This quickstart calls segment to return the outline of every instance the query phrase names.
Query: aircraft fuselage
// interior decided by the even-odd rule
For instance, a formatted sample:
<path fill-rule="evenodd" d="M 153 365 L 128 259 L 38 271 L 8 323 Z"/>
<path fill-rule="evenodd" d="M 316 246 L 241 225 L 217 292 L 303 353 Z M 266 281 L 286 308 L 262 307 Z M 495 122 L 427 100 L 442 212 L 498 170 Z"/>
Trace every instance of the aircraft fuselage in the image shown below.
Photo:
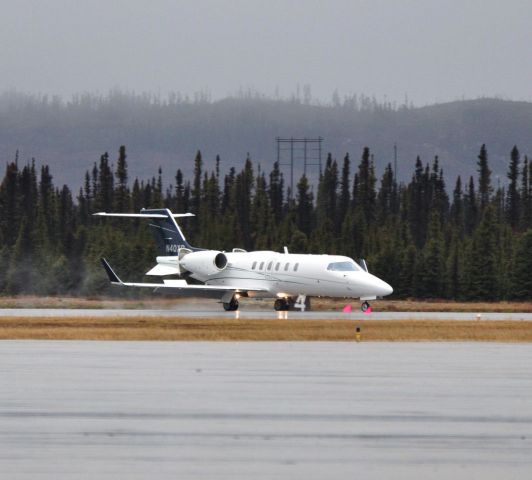
<path fill-rule="evenodd" d="M 393 291 L 390 285 L 364 270 L 349 257 L 333 255 L 289 254 L 270 251 L 256 251 L 252 252 L 226 252 L 227 266 L 221 271 L 208 275 L 191 272 L 192 277 L 209 285 L 219 285 L 240 287 L 244 284 L 251 290 L 258 290 L 249 296 L 298 296 L 296 295 L 368 298 L 389 295 Z M 266 289 L 269 295 L 259 292 Z"/>

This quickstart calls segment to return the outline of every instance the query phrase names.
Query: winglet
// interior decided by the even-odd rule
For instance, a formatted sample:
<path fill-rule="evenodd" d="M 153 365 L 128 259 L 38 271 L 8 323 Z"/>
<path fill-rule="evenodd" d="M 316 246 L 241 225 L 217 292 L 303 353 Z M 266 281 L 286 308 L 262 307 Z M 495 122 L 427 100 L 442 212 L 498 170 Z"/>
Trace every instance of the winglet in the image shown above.
<path fill-rule="evenodd" d="M 102 257 L 101 262 L 108 276 L 111 283 L 116 284 L 121 284 L 123 283 L 112 269 L 106 259 Z"/>

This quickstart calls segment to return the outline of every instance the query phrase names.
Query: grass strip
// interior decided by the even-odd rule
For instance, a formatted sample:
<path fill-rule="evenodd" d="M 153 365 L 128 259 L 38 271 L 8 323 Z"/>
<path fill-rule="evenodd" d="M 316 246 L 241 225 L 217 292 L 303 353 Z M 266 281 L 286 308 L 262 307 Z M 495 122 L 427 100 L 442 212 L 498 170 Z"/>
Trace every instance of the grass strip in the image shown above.
<path fill-rule="evenodd" d="M 457 341 L 532 342 L 532 322 L 518 321 L 474 321 L 418 320 L 367 320 L 361 321 L 331 320 L 227 319 L 215 318 L 153 317 L 0 317 L 0 339 L 96 340 L 197 341 L 355 341 L 355 327 L 361 327 L 361 341 Z"/>

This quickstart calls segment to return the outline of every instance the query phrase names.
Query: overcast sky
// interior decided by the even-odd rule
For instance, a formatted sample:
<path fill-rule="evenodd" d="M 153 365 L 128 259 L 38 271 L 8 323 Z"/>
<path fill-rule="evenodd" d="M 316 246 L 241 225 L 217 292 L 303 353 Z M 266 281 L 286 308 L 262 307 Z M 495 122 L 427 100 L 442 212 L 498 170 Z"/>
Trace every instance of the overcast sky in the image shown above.
<path fill-rule="evenodd" d="M 251 88 L 272 96 L 278 91 L 284 97 L 296 91 L 297 85 L 311 85 L 313 98 L 329 101 L 335 88 L 341 94 L 362 93 L 402 103 L 406 95 L 416 105 L 482 96 L 495 96 L 532 101 L 532 0 L 422 0 L 314 1 L 262 0 L 258 1 L 168 0 L 50 0 L 46 1 L 0 0 L 0 91 L 14 89 L 25 92 L 59 94 L 67 97 L 78 92 L 106 93 L 112 88 L 155 93 L 209 91 L 214 99 L 234 94 L 241 88 Z"/>

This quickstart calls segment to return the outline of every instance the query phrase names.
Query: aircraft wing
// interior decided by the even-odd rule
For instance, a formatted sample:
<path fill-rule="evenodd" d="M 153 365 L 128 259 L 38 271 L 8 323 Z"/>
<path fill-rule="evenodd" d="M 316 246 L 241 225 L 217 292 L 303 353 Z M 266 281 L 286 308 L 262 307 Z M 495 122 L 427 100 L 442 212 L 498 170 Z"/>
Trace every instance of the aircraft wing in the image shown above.
<path fill-rule="evenodd" d="M 188 284 L 185 280 L 173 279 L 165 279 L 163 283 L 145 283 L 123 282 L 115 273 L 105 258 L 101 258 L 101 262 L 112 284 L 117 285 L 130 287 L 151 288 L 155 290 L 162 290 L 171 293 L 177 293 L 202 296 L 217 296 L 217 294 L 223 295 L 228 292 L 267 292 L 266 289 L 216 285 L 202 285 Z"/>

